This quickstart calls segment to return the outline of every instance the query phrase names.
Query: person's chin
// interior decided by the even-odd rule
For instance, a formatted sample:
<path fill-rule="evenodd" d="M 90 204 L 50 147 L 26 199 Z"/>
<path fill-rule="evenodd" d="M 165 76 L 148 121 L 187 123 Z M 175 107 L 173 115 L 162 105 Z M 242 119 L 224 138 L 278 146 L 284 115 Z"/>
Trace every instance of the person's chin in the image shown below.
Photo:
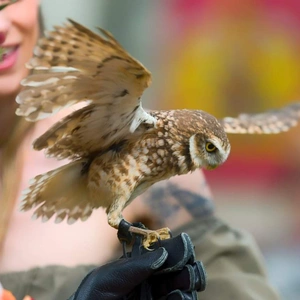
<path fill-rule="evenodd" d="M 7 98 L 12 97 L 13 99 L 14 100 L 16 96 L 19 92 L 21 88 L 20 82 L 24 76 L 21 76 L 17 74 L 9 74 L 11 75 L 0 76 L 0 97 L 3 98 Z"/>

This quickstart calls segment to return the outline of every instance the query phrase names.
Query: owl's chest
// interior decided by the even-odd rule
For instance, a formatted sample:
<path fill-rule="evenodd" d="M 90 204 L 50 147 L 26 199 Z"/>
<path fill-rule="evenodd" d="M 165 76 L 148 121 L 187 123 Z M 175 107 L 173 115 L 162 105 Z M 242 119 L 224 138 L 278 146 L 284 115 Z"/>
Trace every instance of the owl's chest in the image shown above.
<path fill-rule="evenodd" d="M 144 135 L 132 142 L 124 141 L 117 147 L 97 157 L 93 162 L 89 170 L 89 174 L 90 182 L 94 182 L 97 187 L 99 185 L 108 187 L 113 194 L 118 194 L 120 190 L 123 195 L 125 190 L 131 195 L 130 198 L 132 200 L 156 182 L 166 179 L 178 174 L 186 174 L 191 170 L 190 165 L 190 160 L 188 152 L 188 143 L 181 139 L 174 138 L 169 132 L 158 130 Z"/>
<path fill-rule="evenodd" d="M 144 176 L 154 176 L 160 180 L 174 175 L 188 172 L 190 168 L 189 161 L 190 160 L 189 153 L 189 147 L 188 140 L 181 136 L 175 134 L 162 126 L 157 128 L 157 130 L 143 136 L 128 148 L 127 152 L 125 148 L 124 156 L 132 159 L 137 163 L 137 167 Z"/>

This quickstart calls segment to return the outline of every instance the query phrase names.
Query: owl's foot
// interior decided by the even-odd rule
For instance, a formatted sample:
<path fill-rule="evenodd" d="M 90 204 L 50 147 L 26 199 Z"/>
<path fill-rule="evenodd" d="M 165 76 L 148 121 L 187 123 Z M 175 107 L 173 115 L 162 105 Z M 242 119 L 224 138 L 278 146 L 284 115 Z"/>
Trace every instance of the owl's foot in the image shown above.
<path fill-rule="evenodd" d="M 169 228 L 167 228 L 167 227 L 156 230 L 152 230 L 140 228 L 138 227 L 130 226 L 129 231 L 135 234 L 143 235 L 144 237 L 143 242 L 143 246 L 147 249 L 149 249 L 151 245 L 152 244 L 160 240 L 163 240 L 171 238 L 171 233 Z"/>
<path fill-rule="evenodd" d="M 164 240 L 170 238 L 171 238 L 171 233 L 170 229 L 166 227 L 156 230 L 157 231 L 147 229 L 142 223 L 136 223 L 132 224 L 122 219 L 122 220 L 119 225 L 118 232 L 118 237 L 121 243 L 123 243 L 123 247 L 124 247 L 124 243 L 129 244 L 132 242 L 132 234 L 141 235 L 143 236 L 143 246 L 147 249 L 154 243 L 160 240 Z"/>

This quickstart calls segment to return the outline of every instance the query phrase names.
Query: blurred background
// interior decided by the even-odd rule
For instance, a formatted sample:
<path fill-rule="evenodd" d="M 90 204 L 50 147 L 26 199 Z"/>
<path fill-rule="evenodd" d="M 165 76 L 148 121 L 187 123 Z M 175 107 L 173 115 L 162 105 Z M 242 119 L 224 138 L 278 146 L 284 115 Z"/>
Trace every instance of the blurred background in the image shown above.
<path fill-rule="evenodd" d="M 300 0 L 175 0 L 171 1 L 151 0 L 63 0 L 41 0 L 46 28 L 50 29 L 55 24 L 63 23 L 67 17 L 73 18 L 91 28 L 99 26 L 109 30 L 133 56 L 140 60 L 153 74 L 153 84 L 144 97 L 146 107 L 160 109 L 188 108 L 205 110 L 218 117 L 235 116 L 242 112 L 259 112 L 272 108 L 278 108 L 292 102 L 300 100 Z M 221 167 L 214 171 L 206 172 L 214 197 L 218 214 L 233 225 L 250 231 L 256 238 L 265 256 L 271 280 L 279 289 L 284 299 L 292 300 L 300 298 L 300 221 L 299 217 L 300 199 L 300 126 L 289 132 L 275 136 L 229 136 L 232 144 L 232 152 L 228 161 Z"/>

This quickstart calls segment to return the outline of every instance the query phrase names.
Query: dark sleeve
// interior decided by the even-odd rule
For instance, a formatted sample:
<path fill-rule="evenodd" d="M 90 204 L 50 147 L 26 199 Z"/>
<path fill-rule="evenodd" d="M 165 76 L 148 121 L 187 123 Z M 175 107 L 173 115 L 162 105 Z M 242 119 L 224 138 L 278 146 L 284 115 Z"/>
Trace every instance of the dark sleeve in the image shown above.
<path fill-rule="evenodd" d="M 197 259 L 202 261 L 206 269 L 207 275 L 207 287 L 205 291 L 199 294 L 199 299 L 204 300 L 210 300 L 214 299 L 223 300 L 230 300 L 234 299 L 245 300 L 278 300 L 280 298 L 277 292 L 269 283 L 267 277 L 262 256 L 254 240 L 249 233 L 235 229 L 216 217 L 209 217 L 200 221 L 196 220 L 176 230 L 175 235 L 181 232 L 185 232 L 190 235 L 195 247 Z"/>
<path fill-rule="evenodd" d="M 4 288 L 11 291 L 15 296 L 17 300 L 22 299 L 27 295 L 29 295 L 33 298 L 39 300 L 63 300 L 68 298 L 72 295 L 88 272 L 89 272 L 97 266 L 87 265 L 83 265 L 75 267 L 53 266 L 49 266 L 42 268 L 36 268 L 25 271 L 0 274 L 0 281 Z"/>

